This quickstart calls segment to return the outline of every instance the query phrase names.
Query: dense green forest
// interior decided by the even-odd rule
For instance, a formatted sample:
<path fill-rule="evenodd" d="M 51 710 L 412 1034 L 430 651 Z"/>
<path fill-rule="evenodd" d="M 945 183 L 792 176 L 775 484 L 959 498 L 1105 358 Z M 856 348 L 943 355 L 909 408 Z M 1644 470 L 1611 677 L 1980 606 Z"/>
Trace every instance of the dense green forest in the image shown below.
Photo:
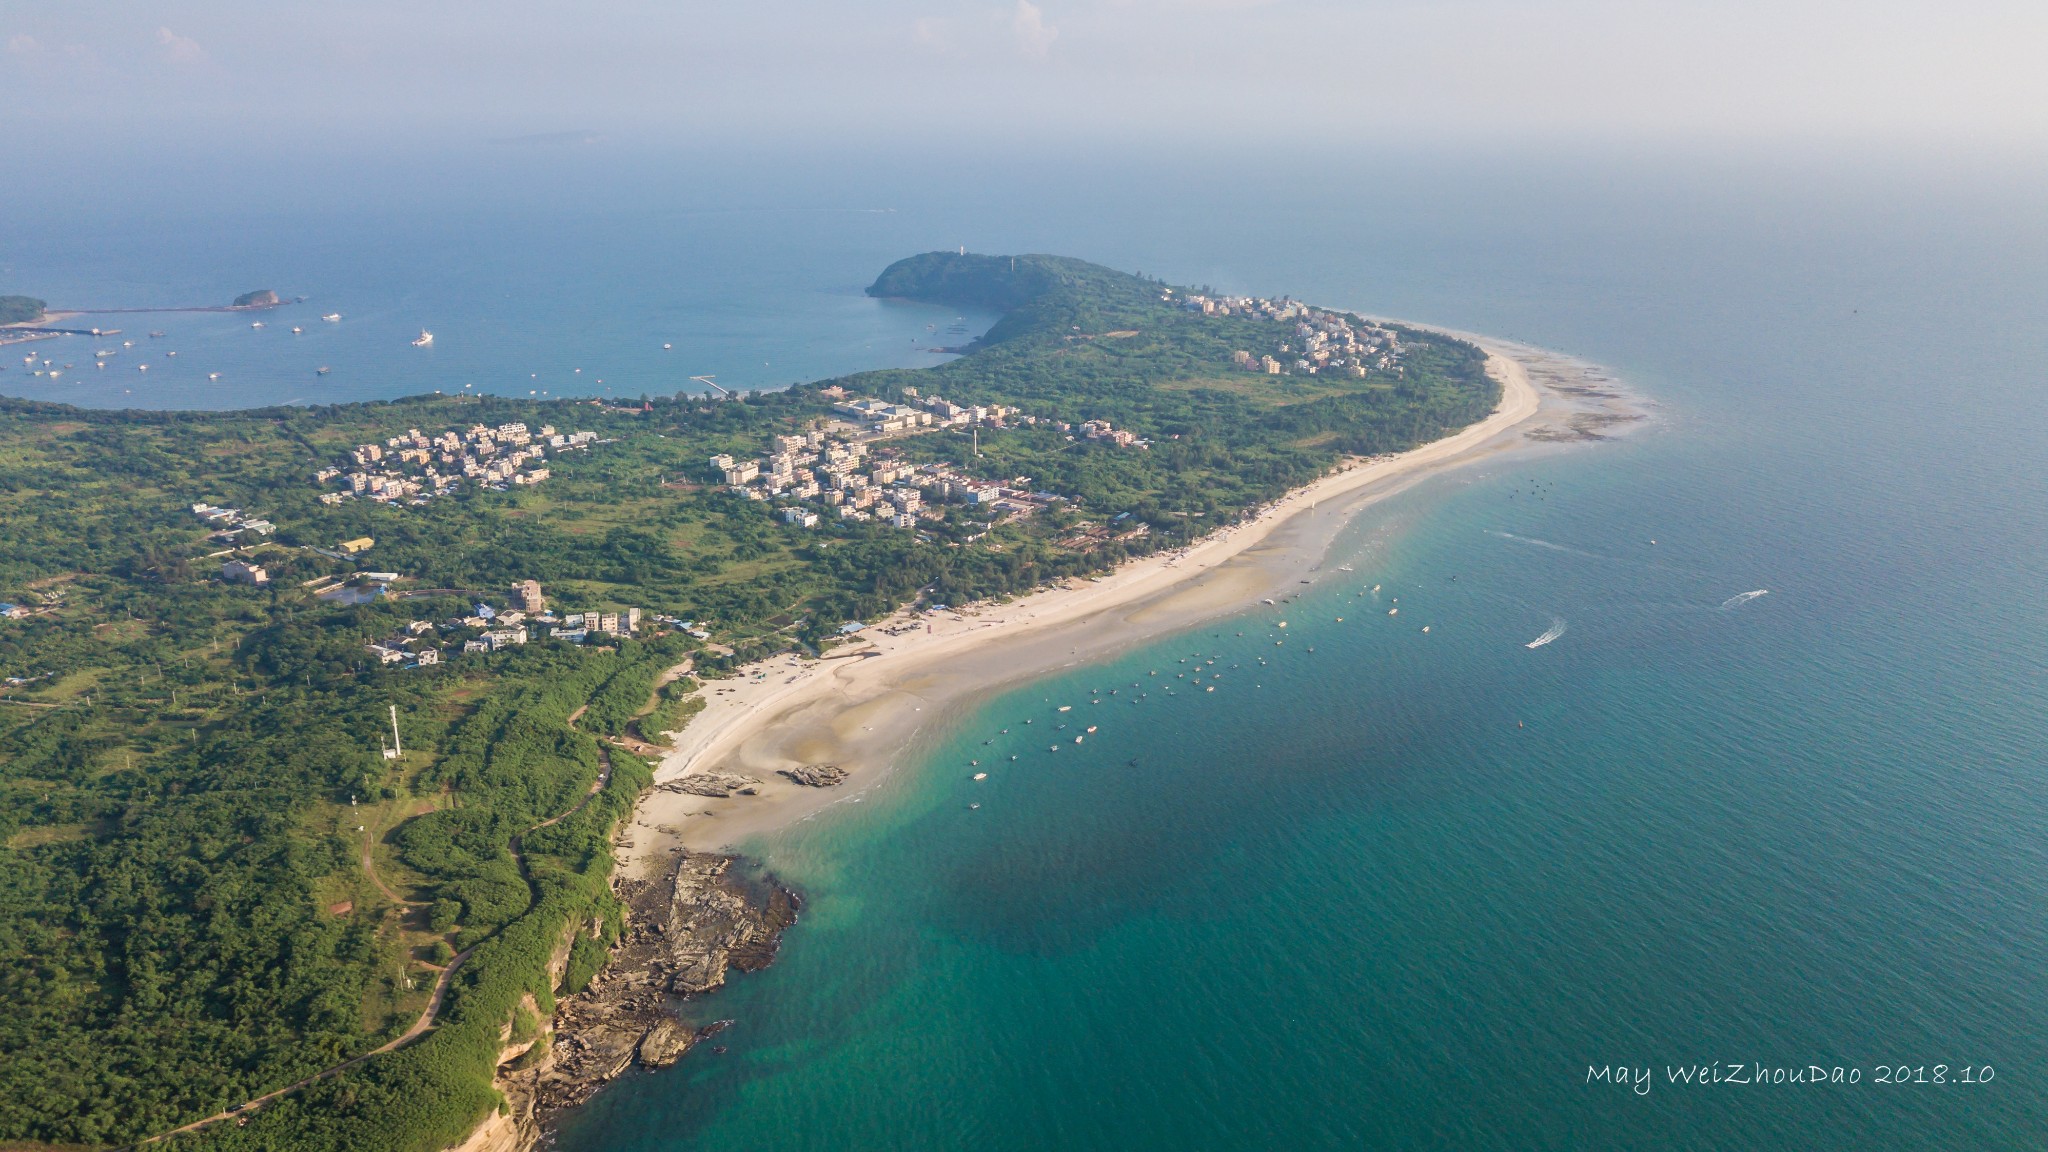
<path fill-rule="evenodd" d="M 0 324 L 19 324 L 40 321 L 45 314 L 46 306 L 44 301 L 31 297 L 15 295 L 0 295 Z"/>
<path fill-rule="evenodd" d="M 771 651 L 819 652 L 847 619 L 871 620 L 908 603 L 1002 597 L 1190 540 L 1354 456 L 1406 448 L 1483 417 L 1499 399 L 1474 347 L 1403 329 L 1404 369 L 1357 378 L 1268 376 L 1232 366 L 1231 352 L 1284 340 L 1287 326 L 1249 316 L 1208 316 L 1173 305 L 1159 283 L 1062 258 L 927 255 L 892 265 L 870 291 L 1005 312 L 967 355 L 930 369 L 870 373 L 732 400 L 666 395 L 629 406 L 457 396 L 229 413 L 102 411 L 0 399 L 0 599 L 25 611 L 0 626 L 0 1071 L 0 1139 L 109 1146 L 167 1131 L 387 1043 L 418 1019 L 446 961 L 463 956 L 435 1028 L 417 1041 L 180 1143 L 256 1149 L 436 1149 L 456 1140 L 496 1102 L 489 1081 L 501 1031 L 525 996 L 553 1005 L 547 959 L 573 925 L 618 926 L 608 887 L 611 830 L 649 779 L 648 768 L 603 737 L 659 737 L 702 707 L 695 678 L 662 685 L 662 673 L 690 661 L 702 677 Z M 1045 423 L 967 436 L 939 429 L 876 447 L 1059 495 L 1039 514 L 990 525 L 951 515 L 914 531 L 841 520 L 802 530 L 717 483 L 710 455 L 759 456 L 771 438 L 830 418 L 834 386 L 846 394 L 1011 404 L 1056 421 L 1109 420 L 1150 440 L 1149 450 L 1078 440 Z M 547 483 L 501 491 L 476 484 L 424 503 L 323 502 L 314 475 L 365 442 L 511 420 L 595 431 L 596 444 L 550 457 Z M 544 635 L 501 652 L 460 654 L 475 600 L 507 607 L 510 582 L 530 578 L 565 612 L 635 607 L 709 630 L 710 646 L 663 625 L 606 645 L 576 646 Z M 450 644 L 439 665 L 385 664 L 368 648 L 421 622 Z M 274 534 L 219 541 L 190 509 L 207 501 L 272 521 Z M 334 600 L 314 593 L 367 568 L 401 574 L 387 595 Z M 228 559 L 262 564 L 266 586 L 223 583 Z M 585 980 L 602 952 L 587 944 L 573 954 L 570 982 Z M 1077 544 L 1083 529 L 1112 522 L 1149 528 Z M 376 540 L 366 555 L 345 559 L 333 546 L 360 536 Z M 395 706 L 404 756 L 383 756 Z"/>

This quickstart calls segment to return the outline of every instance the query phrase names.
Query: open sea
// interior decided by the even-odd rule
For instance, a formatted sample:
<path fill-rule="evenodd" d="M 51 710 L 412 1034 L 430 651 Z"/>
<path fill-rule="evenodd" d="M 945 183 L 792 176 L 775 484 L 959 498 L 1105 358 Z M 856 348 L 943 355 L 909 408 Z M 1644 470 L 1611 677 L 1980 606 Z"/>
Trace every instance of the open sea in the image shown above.
<path fill-rule="evenodd" d="M 2048 1148 L 2048 214 L 2040 165 L 1957 156 L 1935 163 L 1814 156 L 1388 153 L 1291 181 L 1269 166 L 1183 157 L 745 156 L 724 165 L 596 147 L 364 161 L 169 162 L 146 183 L 115 172 L 93 191 L 0 161 L 24 209 L 0 215 L 0 290 L 99 305 L 218 303 L 254 287 L 309 299 L 260 318 L 174 313 L 120 324 L 137 345 L 95 371 L 86 341 L 52 342 L 74 371 L 35 379 L 8 350 L 0 391 L 103 406 L 205 407 L 386 397 L 435 389 L 630 395 L 674 391 L 699 373 L 740 388 L 931 359 L 990 319 L 867 300 L 858 292 L 890 259 L 930 248 L 1061 252 L 1217 289 L 1279 294 L 1517 338 L 1605 364 L 1648 402 L 1649 418 L 1615 441 L 1544 449 L 1438 478 L 1362 515 L 1305 596 L 1011 690 L 922 734 L 893 774 L 851 803 L 749 847 L 808 898 L 776 964 L 691 1009 L 734 1025 L 667 1073 L 627 1076 L 563 1126 L 567 1152 L 901 1149 L 1963 1150 Z M 1060 722 L 1100 731 L 1054 756 L 1043 736 Z"/>

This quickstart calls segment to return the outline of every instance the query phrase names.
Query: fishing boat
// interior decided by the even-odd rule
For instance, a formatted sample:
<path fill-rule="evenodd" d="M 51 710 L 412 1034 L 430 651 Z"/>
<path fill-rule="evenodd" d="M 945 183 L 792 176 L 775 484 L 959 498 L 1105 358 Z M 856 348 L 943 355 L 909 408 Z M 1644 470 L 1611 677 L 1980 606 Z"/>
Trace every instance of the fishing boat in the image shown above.
<path fill-rule="evenodd" d="M 412 346 L 417 347 L 431 347 L 434 341 L 434 335 L 429 331 L 423 328 L 417 338 L 411 342 Z"/>

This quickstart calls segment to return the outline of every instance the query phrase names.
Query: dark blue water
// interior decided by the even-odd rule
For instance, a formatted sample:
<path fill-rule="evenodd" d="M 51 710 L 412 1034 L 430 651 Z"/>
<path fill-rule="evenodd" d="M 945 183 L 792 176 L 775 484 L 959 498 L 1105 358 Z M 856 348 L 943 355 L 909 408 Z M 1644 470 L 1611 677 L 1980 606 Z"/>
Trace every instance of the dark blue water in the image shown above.
<path fill-rule="evenodd" d="M 2038 171 L 2017 165 L 1597 157 L 1448 158 L 1414 155 L 1357 162 L 1335 179 L 1290 183 L 1213 162 L 760 162 L 749 196 L 831 195 L 896 212 L 815 223 L 801 244 L 746 232 L 766 285 L 796 283 L 815 249 L 833 271 L 769 307 L 802 316 L 864 277 L 868 249 L 1060 250 L 1220 288 L 1277 292 L 1533 340 L 1608 364 L 1655 403 L 1654 418 L 1627 439 L 1536 454 L 1441 479 L 1368 513 L 1338 547 L 1357 583 L 1320 585 L 1298 604 L 1225 622 L 1005 695 L 923 743 L 870 799 L 754 846 L 811 898 L 778 963 L 699 1007 L 737 1025 L 669 1073 L 629 1077 L 569 1122 L 569 1149 L 1117 1148 L 1698 1149 L 2038 1148 L 2048 1141 L 2044 755 L 2048 742 L 2048 423 L 2041 404 L 2048 247 Z M 1856 1084 L 1671 1084 L 1669 1068 L 1732 1064 L 1855 1070 Z M 620 163 L 618 189 L 585 208 L 624 233 L 655 211 L 641 167 Z M 1586 1081 L 1589 1065 L 1648 1069 L 1646 1093 Z M 1055 754 L 1038 734 L 1061 722 L 1100 730 Z M 512 255 L 527 241 L 495 216 L 470 224 Z M 563 286 L 578 310 L 652 307 Z M 717 329 L 752 358 L 774 360 L 776 342 Z M 1881 1064 L 1944 1083 L 1876 1084 Z M 39 239 L 39 268 L 62 266 L 63 244 Z"/>

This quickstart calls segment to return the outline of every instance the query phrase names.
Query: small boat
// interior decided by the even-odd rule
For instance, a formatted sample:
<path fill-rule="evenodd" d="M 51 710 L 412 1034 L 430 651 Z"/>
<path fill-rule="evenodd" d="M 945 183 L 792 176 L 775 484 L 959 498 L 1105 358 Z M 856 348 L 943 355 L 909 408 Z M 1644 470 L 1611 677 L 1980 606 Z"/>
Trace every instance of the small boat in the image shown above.
<path fill-rule="evenodd" d="M 164 354 L 168 357 L 175 357 L 178 353 L 174 350 L 172 351 L 168 351 Z"/>
<path fill-rule="evenodd" d="M 1376 594 L 1381 590 L 1381 585 L 1375 584 L 1372 589 L 1372 593 Z"/>
<path fill-rule="evenodd" d="M 1089 726 L 1085 731 L 1090 734 L 1097 732 L 1097 726 Z"/>
<path fill-rule="evenodd" d="M 261 329 L 265 326 L 262 321 L 251 322 L 251 329 Z"/>
<path fill-rule="evenodd" d="M 1274 600 L 1270 598 L 1262 599 L 1262 603 L 1266 605 L 1271 606 L 1275 604 Z"/>
<path fill-rule="evenodd" d="M 1074 738 L 1073 743 L 1078 744 L 1082 743 L 1085 737 L 1078 735 Z"/>
<path fill-rule="evenodd" d="M 1430 626 L 1423 626 L 1421 630 L 1423 633 L 1427 633 L 1431 630 Z"/>
<path fill-rule="evenodd" d="M 141 364 L 137 366 L 139 371 L 146 372 L 149 366 L 146 364 Z"/>
<path fill-rule="evenodd" d="M 422 329 L 419 336 L 415 340 L 411 342 L 413 347 L 431 347 L 435 338 L 429 330 Z"/>
<path fill-rule="evenodd" d="M 1063 713 L 1071 710 L 1071 706 L 1060 706 L 1058 709 L 1059 712 Z"/>
<path fill-rule="evenodd" d="M 971 810 L 978 810 L 980 806 L 979 803 L 971 803 L 969 806 Z M 723 1052 L 725 1049 L 719 1048 L 714 1050 L 714 1052 Z"/>
<path fill-rule="evenodd" d="M 303 330 L 300 326 L 295 326 L 290 330 L 294 334 L 302 334 Z"/>
<path fill-rule="evenodd" d="M 316 376 L 325 376 L 331 372 L 331 367 L 327 366 L 321 366 L 316 369 Z"/>
<path fill-rule="evenodd" d="M 979 781 L 987 779 L 987 773 L 983 772 L 974 774 L 972 780 Z"/>
<path fill-rule="evenodd" d="M 1398 608 L 1390 608 L 1388 614 L 1388 615 L 1393 616 L 1398 614 Z"/>
<path fill-rule="evenodd" d="M 218 372 L 209 373 L 208 378 L 211 381 L 216 381 L 220 379 L 222 374 Z"/>
<path fill-rule="evenodd" d="M 321 318 L 324 322 L 337 323 L 341 320 L 341 314 L 337 312 L 323 315 Z"/>
<path fill-rule="evenodd" d="M 1338 566 L 1338 571 L 1349 573 L 1354 571 L 1354 568 L 1348 564 L 1343 564 Z"/>
<path fill-rule="evenodd" d="M 162 338 L 167 334 L 163 331 L 153 331 L 148 333 L 148 336 L 153 339 L 156 338 Z"/>

